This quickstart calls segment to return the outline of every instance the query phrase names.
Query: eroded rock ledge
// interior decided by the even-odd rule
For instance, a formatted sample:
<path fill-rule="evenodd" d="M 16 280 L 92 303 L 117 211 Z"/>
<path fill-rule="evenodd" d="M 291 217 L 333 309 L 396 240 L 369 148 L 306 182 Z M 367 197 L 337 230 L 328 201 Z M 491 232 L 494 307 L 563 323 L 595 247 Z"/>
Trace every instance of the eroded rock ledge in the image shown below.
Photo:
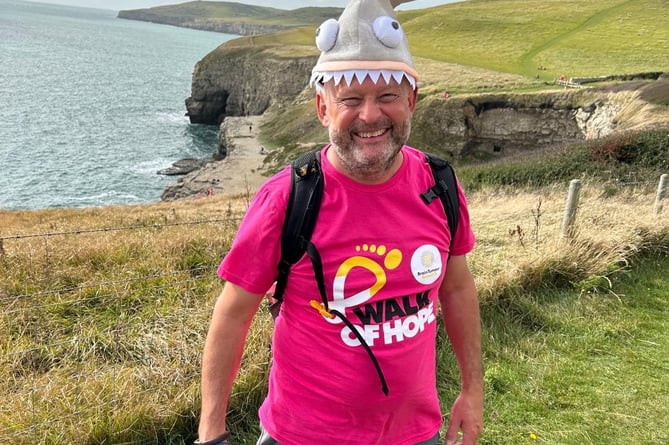
<path fill-rule="evenodd" d="M 239 48 L 223 45 L 196 64 L 191 87 L 191 95 L 186 101 L 187 113 L 192 123 L 219 125 L 226 116 L 237 116 L 260 115 L 273 103 L 280 103 L 292 100 L 302 92 L 308 83 L 311 70 L 317 58 L 315 51 L 303 56 L 287 57 L 291 52 L 290 48 L 282 48 L 280 54 L 275 47 L 252 47 Z M 306 52 L 301 46 L 297 54 Z"/>

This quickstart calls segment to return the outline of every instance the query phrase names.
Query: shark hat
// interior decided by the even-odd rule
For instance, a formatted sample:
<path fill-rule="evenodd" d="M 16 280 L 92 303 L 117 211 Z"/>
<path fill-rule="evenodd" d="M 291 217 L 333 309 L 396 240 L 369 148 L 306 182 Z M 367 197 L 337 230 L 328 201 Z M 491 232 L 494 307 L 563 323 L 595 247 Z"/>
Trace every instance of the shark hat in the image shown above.
<path fill-rule="evenodd" d="M 381 77 L 388 84 L 392 78 L 399 84 L 405 77 L 415 90 L 418 78 L 409 49 L 407 39 L 394 11 L 395 6 L 412 0 L 350 0 L 338 20 L 330 19 L 324 22 L 316 31 L 316 45 L 322 53 L 312 71 L 309 85 L 315 85 L 317 89 L 324 83 L 334 79 L 335 86 L 343 80 L 350 85 L 354 78 L 361 84 L 368 76 L 375 84 Z"/>

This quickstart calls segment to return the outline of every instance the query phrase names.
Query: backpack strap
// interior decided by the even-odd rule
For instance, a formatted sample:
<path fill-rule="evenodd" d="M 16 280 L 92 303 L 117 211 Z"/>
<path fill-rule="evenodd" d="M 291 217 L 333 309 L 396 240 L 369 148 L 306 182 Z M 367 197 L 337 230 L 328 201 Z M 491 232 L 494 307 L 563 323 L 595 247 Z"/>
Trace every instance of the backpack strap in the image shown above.
<path fill-rule="evenodd" d="M 426 159 L 430 166 L 435 180 L 435 185 L 430 188 L 425 192 L 420 194 L 421 197 L 426 204 L 430 204 L 434 198 L 439 197 L 442 202 L 447 218 L 451 239 L 451 247 L 458 227 L 459 219 L 459 197 L 455 173 L 451 164 L 447 161 L 429 153 L 425 153 Z M 450 248 L 449 250 L 449 259 L 450 257 Z"/>
<path fill-rule="evenodd" d="M 373 352 L 358 330 L 347 318 L 344 314 L 335 309 L 329 307 L 326 295 L 321 257 L 316 247 L 310 240 L 318 218 L 323 192 L 324 184 L 319 151 L 306 153 L 291 163 L 291 187 L 281 239 L 281 259 L 279 263 L 274 296 L 275 302 L 270 307 L 270 311 L 276 319 L 283 298 L 291 266 L 300 260 L 306 252 L 311 260 L 322 302 L 312 301 L 311 305 L 327 316 L 340 318 L 357 338 L 369 356 L 379 377 L 384 395 L 388 395 L 389 390 L 384 374 Z M 439 197 L 444 207 L 451 235 L 451 244 L 457 230 L 459 201 L 457 185 L 454 171 L 448 162 L 433 155 L 425 154 L 436 184 L 420 195 L 426 204 L 430 204 L 434 198 Z"/>
<path fill-rule="evenodd" d="M 317 220 L 323 193 L 323 178 L 320 160 L 320 151 L 305 153 L 291 163 L 291 187 L 281 239 L 281 259 L 278 266 L 278 273 L 274 297 L 277 301 L 276 306 L 282 300 L 291 266 L 301 259 L 306 250 Z"/>
<path fill-rule="evenodd" d="M 282 254 L 278 267 L 278 274 L 273 298 L 276 300 L 269 309 L 273 317 L 277 317 L 282 303 L 289 273 L 291 266 L 301 259 L 306 252 L 312 263 L 319 292 L 322 302 L 313 301 L 310 303 L 322 313 L 334 317 L 339 317 L 357 338 L 371 359 L 381 383 L 383 393 L 387 396 L 389 390 L 385 377 L 377 360 L 371 349 L 356 327 L 339 311 L 329 308 L 325 287 L 325 283 L 321 257 L 316 247 L 310 240 L 317 220 L 322 198 L 324 184 L 320 161 L 320 151 L 306 153 L 291 163 L 291 189 L 282 232 L 281 246 Z"/>

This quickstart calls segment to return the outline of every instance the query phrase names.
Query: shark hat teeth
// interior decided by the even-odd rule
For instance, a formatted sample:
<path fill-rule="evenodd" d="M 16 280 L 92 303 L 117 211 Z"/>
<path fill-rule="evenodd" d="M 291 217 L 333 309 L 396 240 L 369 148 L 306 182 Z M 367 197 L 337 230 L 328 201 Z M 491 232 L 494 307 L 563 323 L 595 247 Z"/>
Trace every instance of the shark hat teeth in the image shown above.
<path fill-rule="evenodd" d="M 361 83 L 368 77 L 376 83 L 381 78 L 387 83 L 394 78 L 399 84 L 405 77 L 415 90 L 418 77 L 408 46 L 405 34 L 395 15 L 393 8 L 404 1 L 400 0 L 351 0 L 338 20 L 330 19 L 324 22 L 316 32 L 316 44 L 321 54 L 312 72 L 310 85 L 323 83 L 333 79 L 336 85 L 343 79 L 349 86 L 355 78 Z"/>

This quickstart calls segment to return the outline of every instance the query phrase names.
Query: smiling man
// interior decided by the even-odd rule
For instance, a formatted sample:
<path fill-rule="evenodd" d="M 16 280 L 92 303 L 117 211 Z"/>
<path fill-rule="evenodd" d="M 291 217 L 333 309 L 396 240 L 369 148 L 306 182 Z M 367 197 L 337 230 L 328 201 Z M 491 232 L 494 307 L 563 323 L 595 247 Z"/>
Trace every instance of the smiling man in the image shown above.
<path fill-rule="evenodd" d="M 458 226 L 453 233 L 441 202 L 420 199 L 435 187 L 433 172 L 423 152 L 406 145 L 417 100 L 417 76 L 403 31 L 392 10 L 402 1 L 374 0 L 351 0 L 338 20 L 327 20 L 317 31 L 316 43 L 322 54 L 312 72 L 311 83 L 316 88 L 317 116 L 329 132 L 330 143 L 320 151 L 318 168 L 323 180 L 322 200 L 307 254 L 290 268 L 272 340 L 272 358 L 267 395 L 259 411 L 260 435 L 257 445 L 382 445 L 435 445 L 441 442 L 442 415 L 437 392 L 436 352 L 437 318 L 440 313 L 461 372 L 460 393 L 452 405 L 445 435 L 446 444 L 475 445 L 483 427 L 483 392 L 479 310 L 476 290 L 465 256 L 475 246 L 465 196 L 456 182 Z M 278 272 L 282 248 L 282 231 L 291 199 L 291 177 L 295 172 L 289 167 L 268 180 L 257 193 L 217 274 L 226 281 L 213 313 L 203 355 L 202 372 L 202 406 L 198 444 L 227 444 L 226 409 L 250 324 Z"/>

